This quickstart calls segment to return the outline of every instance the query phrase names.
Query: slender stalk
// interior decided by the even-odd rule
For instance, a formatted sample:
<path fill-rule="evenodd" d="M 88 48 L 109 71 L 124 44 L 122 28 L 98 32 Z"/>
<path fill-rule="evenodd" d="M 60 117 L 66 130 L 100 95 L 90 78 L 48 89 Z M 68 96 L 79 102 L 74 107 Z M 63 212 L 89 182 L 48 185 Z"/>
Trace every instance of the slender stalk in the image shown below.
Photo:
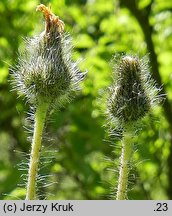
<path fill-rule="evenodd" d="M 38 169 L 39 159 L 41 147 L 42 136 L 44 125 L 48 107 L 48 103 L 40 102 L 37 107 L 35 114 L 34 132 L 33 136 L 32 143 L 29 167 L 28 175 L 28 179 L 26 196 L 26 200 L 34 200 L 36 197 L 36 182 Z"/>
<path fill-rule="evenodd" d="M 127 197 L 128 182 L 129 168 L 133 150 L 133 129 L 131 125 L 128 125 L 125 129 L 123 136 L 122 143 L 122 153 L 120 158 L 120 162 L 119 177 L 118 182 L 117 195 L 116 200 L 125 200 Z"/>

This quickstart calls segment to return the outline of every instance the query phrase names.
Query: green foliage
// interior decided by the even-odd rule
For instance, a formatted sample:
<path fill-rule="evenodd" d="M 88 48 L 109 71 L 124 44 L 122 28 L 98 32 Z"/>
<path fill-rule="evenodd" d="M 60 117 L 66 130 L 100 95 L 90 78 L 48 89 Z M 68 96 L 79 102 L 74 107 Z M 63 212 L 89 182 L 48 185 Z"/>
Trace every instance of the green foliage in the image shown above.
<path fill-rule="evenodd" d="M 103 90 L 112 84 L 111 74 L 113 65 L 110 64 L 113 54 L 120 53 L 138 54 L 143 57 L 147 52 L 147 48 L 141 28 L 133 15 L 125 8 L 121 8 L 118 0 L 104 1 L 105 0 L 89 1 L 85 0 L 79 1 L 57 1 L 53 0 L 49 1 L 44 0 L 40 3 L 51 4 L 52 10 L 65 22 L 67 31 L 72 35 L 75 48 L 74 59 L 84 58 L 79 67 L 83 71 L 88 70 L 88 75 L 82 86 L 82 91 L 78 93 L 72 103 L 64 107 L 58 112 L 51 113 L 50 121 L 47 125 L 43 145 L 43 153 L 40 166 L 40 181 L 39 190 L 40 198 L 53 199 L 108 199 L 112 193 L 111 188 L 115 186 L 116 178 L 114 171 L 118 168 L 116 164 L 120 147 L 118 142 L 110 141 L 103 127 L 106 121 L 102 111 L 106 105 L 103 96 Z M 0 108 L 1 112 L 0 119 L 0 199 L 24 199 L 24 187 L 26 171 L 20 170 L 27 168 L 30 145 L 26 137 L 28 132 L 24 132 L 23 124 L 28 128 L 29 124 L 24 120 L 27 116 L 28 106 L 22 98 L 17 98 L 16 92 L 11 92 L 9 69 L 9 64 L 13 66 L 16 62 L 18 49 L 23 49 L 23 37 L 32 36 L 43 30 L 42 15 L 34 11 L 39 1 L 23 0 L 8 1 L 3 0 L 0 3 L 0 21 L 1 25 L 0 32 Z M 169 126 L 164 116 L 163 109 L 159 108 L 144 120 L 141 133 L 136 141 L 136 150 L 133 163 L 133 173 L 131 179 L 131 190 L 129 194 L 129 199 L 168 199 L 167 188 L 169 184 L 167 159 L 170 153 L 170 137 Z M 167 91 L 168 98 L 172 99 L 171 62 L 172 39 L 171 34 L 171 1 L 154 0 L 149 20 L 153 28 L 153 40 L 159 63 L 160 74 Z M 139 8 L 144 9 L 149 4 L 151 0 L 139 0 Z M 108 167 L 112 168 L 112 171 L 107 171 Z"/>

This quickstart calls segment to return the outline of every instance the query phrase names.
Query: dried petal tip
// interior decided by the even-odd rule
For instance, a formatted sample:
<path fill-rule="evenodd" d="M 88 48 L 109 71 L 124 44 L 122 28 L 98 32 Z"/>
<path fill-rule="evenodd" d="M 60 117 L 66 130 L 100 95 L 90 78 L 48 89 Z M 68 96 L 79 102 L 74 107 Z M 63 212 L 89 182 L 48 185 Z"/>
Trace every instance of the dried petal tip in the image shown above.
<path fill-rule="evenodd" d="M 44 6 L 46 5 L 41 4 L 37 6 L 36 11 L 40 11 L 43 12 L 45 19 L 46 22 L 45 27 L 46 33 L 49 33 L 51 28 L 55 26 L 57 27 L 57 31 L 60 33 L 64 32 L 64 27 L 65 25 L 63 21 L 59 19 L 59 17 L 52 13 L 51 8 L 49 7 Z"/>

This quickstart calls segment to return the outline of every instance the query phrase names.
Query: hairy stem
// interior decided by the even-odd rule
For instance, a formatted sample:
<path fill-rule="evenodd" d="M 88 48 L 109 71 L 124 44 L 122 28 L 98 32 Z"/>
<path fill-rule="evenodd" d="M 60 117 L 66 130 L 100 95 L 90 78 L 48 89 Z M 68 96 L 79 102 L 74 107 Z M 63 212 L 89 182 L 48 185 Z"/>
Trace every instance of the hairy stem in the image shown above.
<path fill-rule="evenodd" d="M 122 143 L 122 151 L 120 159 L 119 177 L 118 181 L 117 194 L 116 200 L 123 200 L 127 199 L 128 180 L 130 166 L 131 156 L 132 158 L 133 146 L 133 130 L 131 125 L 128 125 L 125 129 L 123 136 Z"/>
<path fill-rule="evenodd" d="M 28 175 L 28 179 L 26 196 L 26 200 L 34 200 L 36 197 L 36 182 L 38 169 L 39 159 L 41 147 L 42 136 L 44 125 L 48 107 L 48 103 L 40 102 L 37 107 L 35 115 L 34 132 L 32 142 L 32 146 L 30 158 L 29 168 Z"/>

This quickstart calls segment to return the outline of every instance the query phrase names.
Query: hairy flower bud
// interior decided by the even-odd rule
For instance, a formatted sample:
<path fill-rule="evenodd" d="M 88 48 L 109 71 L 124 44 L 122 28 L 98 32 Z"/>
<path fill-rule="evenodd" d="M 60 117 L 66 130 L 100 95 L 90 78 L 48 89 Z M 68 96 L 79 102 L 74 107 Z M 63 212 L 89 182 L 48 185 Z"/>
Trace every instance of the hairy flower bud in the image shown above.
<path fill-rule="evenodd" d="M 72 49 L 69 36 L 64 33 L 64 23 L 56 16 L 52 13 L 50 9 L 41 4 L 37 8 L 37 10 L 42 11 L 44 15 L 45 21 L 45 30 L 38 36 L 27 40 L 27 46 L 25 51 L 21 55 L 19 59 L 19 63 L 13 71 L 14 76 L 16 80 L 19 90 L 24 93 L 31 103 L 36 104 L 40 99 L 46 102 L 54 102 L 55 100 L 59 100 L 61 96 L 68 95 L 71 91 L 78 87 L 78 82 L 84 78 L 85 74 L 80 72 L 78 68 L 77 63 L 71 60 L 71 49 Z"/>
<path fill-rule="evenodd" d="M 121 56 L 115 68 L 115 74 L 114 74 L 116 78 L 115 83 L 110 89 L 110 94 L 108 106 L 109 112 L 112 117 L 118 120 L 120 124 L 124 124 L 139 120 L 147 114 L 156 98 L 157 93 L 158 91 L 150 78 L 150 76 L 147 65 L 144 60 L 141 60 L 136 57 L 130 56 Z"/>

